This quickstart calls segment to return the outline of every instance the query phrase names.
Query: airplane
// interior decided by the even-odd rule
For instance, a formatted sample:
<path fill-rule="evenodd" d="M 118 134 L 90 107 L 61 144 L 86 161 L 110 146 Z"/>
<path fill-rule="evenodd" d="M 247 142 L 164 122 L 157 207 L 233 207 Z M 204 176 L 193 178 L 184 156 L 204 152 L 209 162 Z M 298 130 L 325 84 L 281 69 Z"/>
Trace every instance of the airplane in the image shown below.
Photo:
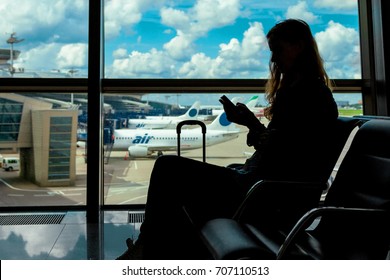
<path fill-rule="evenodd" d="M 176 120 L 178 119 L 183 120 L 192 119 L 196 119 L 200 109 L 200 103 L 201 102 L 197 101 L 189 108 L 185 114 L 178 116 L 146 116 L 146 119 L 155 119 Z"/>
<path fill-rule="evenodd" d="M 128 128 L 133 129 L 162 129 L 175 128 L 180 121 L 185 120 L 197 119 L 198 114 L 200 109 L 200 102 L 196 101 L 189 109 L 185 114 L 178 116 L 147 116 L 146 119 L 128 119 Z"/>
<path fill-rule="evenodd" d="M 173 151 L 177 150 L 177 134 L 176 129 L 160 129 L 156 130 L 150 129 L 118 129 L 114 131 L 114 143 L 112 149 L 114 151 L 128 151 L 130 157 L 134 158 L 141 157 L 147 157 L 157 152 L 157 155 L 162 155 L 163 151 Z M 240 131 L 235 125 L 235 124 L 228 121 L 225 112 L 222 112 L 214 121 L 206 126 L 206 146 L 209 146 L 228 141 L 238 137 Z M 181 130 L 181 150 L 188 150 L 201 148 L 203 144 L 203 136 L 200 127 L 197 128 Z"/>

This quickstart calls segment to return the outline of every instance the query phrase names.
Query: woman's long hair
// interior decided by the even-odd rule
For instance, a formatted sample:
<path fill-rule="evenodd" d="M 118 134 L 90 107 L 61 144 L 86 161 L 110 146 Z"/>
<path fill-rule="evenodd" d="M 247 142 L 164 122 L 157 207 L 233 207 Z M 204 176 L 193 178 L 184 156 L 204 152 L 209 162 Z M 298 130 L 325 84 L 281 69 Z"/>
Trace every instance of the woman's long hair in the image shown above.
<path fill-rule="evenodd" d="M 304 47 L 302 52 L 296 59 L 294 67 L 294 71 L 298 72 L 303 76 L 314 76 L 320 79 L 331 89 L 331 82 L 325 70 L 323 61 L 319 53 L 317 44 L 311 32 L 309 25 L 302 20 L 294 19 L 287 19 L 276 24 L 267 34 L 268 41 L 273 40 L 281 40 L 290 43 L 297 43 L 302 42 Z M 272 119 L 273 112 L 273 105 L 277 91 L 284 86 L 282 74 L 271 59 L 269 63 L 270 73 L 270 77 L 266 84 L 266 98 L 270 105 L 265 110 L 265 115 L 268 119 Z"/>

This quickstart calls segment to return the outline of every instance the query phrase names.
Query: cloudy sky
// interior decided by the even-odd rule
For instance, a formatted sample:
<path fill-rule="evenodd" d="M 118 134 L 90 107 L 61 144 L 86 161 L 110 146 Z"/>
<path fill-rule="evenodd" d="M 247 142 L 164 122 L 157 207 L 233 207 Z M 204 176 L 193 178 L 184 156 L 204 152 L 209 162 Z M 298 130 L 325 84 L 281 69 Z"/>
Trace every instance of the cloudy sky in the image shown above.
<path fill-rule="evenodd" d="M 359 36 L 357 8 L 357 0 L 224 0 L 105 0 L 105 76 L 113 78 L 267 78 L 269 53 L 264 34 L 278 21 L 287 18 L 300 18 L 306 20 L 311 26 L 326 64 L 327 70 L 332 78 L 360 78 Z M 14 46 L 22 52 L 19 59 L 15 62 L 17 67 L 23 67 L 27 70 L 44 71 L 59 70 L 65 73 L 71 69 L 79 70 L 76 75 L 83 76 L 87 73 L 88 29 L 88 0 L 0 0 L 0 48 L 9 48 L 5 40 L 15 31 L 17 37 L 24 40 Z"/>

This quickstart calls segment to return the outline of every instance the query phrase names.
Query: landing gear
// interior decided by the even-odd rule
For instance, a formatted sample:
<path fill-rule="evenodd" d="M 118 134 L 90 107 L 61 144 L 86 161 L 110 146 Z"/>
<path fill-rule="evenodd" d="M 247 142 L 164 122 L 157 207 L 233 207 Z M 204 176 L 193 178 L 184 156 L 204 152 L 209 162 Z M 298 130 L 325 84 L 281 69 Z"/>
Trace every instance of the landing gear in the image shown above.
<path fill-rule="evenodd" d="M 158 151 L 157 156 L 159 157 L 163 155 L 162 151 Z"/>

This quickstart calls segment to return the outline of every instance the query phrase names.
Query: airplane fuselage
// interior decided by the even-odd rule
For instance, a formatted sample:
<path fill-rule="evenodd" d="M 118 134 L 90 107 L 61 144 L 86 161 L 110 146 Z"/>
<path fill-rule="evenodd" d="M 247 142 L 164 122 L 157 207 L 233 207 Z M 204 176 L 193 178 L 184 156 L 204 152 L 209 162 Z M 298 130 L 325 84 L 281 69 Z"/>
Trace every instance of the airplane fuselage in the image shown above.
<path fill-rule="evenodd" d="M 164 151 L 172 151 L 177 150 L 177 133 L 176 129 L 119 129 L 114 131 L 114 142 L 112 148 L 114 150 L 119 150 L 128 151 L 130 157 L 146 157 L 152 155 L 155 151 L 160 154 Z M 205 141 L 206 146 L 214 145 L 220 143 L 225 142 L 238 137 L 239 131 L 234 124 L 227 120 L 226 114 L 223 112 L 211 123 L 206 126 L 206 137 Z M 180 146 L 181 150 L 197 149 L 203 146 L 203 136 L 200 127 L 192 129 L 185 129 L 181 131 L 180 137 Z"/>
<path fill-rule="evenodd" d="M 124 129 L 114 131 L 115 141 L 113 146 L 113 150 L 122 150 L 126 151 L 135 146 L 144 147 L 148 149 L 149 154 L 158 151 L 169 151 L 177 149 L 177 137 L 176 130 L 148 130 L 138 129 L 136 130 Z M 203 143 L 203 137 L 200 129 L 186 129 L 181 132 L 181 149 L 184 150 L 194 149 L 202 147 Z M 238 137 L 238 131 L 229 132 L 220 130 L 211 130 L 206 132 L 206 145 L 209 146 L 224 142 Z"/>

